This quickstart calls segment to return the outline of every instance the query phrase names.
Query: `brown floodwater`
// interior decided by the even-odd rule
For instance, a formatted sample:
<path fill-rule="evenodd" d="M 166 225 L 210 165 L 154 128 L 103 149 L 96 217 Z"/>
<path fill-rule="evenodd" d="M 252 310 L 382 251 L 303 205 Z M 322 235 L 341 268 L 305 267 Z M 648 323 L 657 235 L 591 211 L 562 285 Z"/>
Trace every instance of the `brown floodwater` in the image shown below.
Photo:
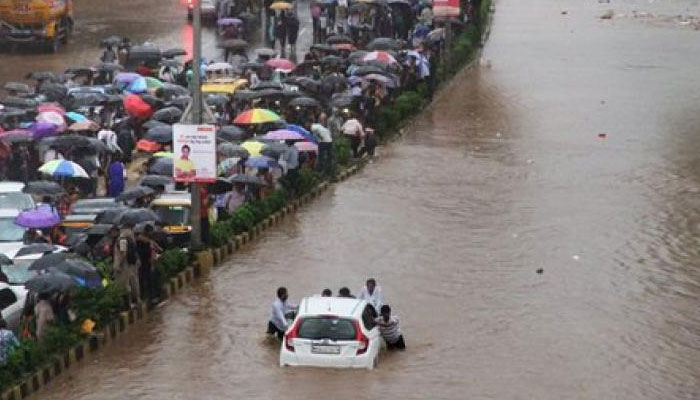
<path fill-rule="evenodd" d="M 356 176 L 334 188 L 217 269 L 209 279 L 173 299 L 125 337 L 38 396 L 47 399 L 379 399 L 691 399 L 700 398 L 700 255 L 697 239 L 700 228 L 700 164 L 700 111 L 700 32 L 673 16 L 698 14 L 698 1 L 613 0 L 611 4 L 574 0 L 501 0 L 481 67 L 464 71 L 397 141 L 382 149 L 376 161 Z M 266 341 L 263 333 L 276 286 L 287 285 L 293 299 L 346 285 L 357 290 L 369 276 L 378 278 L 388 301 L 401 316 L 408 349 L 401 353 L 383 354 L 375 372 L 278 368 L 278 349 Z M 598 17 L 609 8 L 619 15 L 605 21 Z M 632 10 L 651 14 L 635 18 Z"/>

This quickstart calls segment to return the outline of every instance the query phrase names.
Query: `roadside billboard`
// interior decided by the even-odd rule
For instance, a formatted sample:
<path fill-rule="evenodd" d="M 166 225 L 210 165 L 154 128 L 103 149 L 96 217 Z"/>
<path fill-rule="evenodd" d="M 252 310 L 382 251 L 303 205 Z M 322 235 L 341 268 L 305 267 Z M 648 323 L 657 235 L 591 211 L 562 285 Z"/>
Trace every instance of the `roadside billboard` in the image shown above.
<path fill-rule="evenodd" d="M 215 126 L 211 125 L 198 125 L 176 124 L 173 127 L 173 175 L 176 182 L 212 182 L 216 180 L 216 147 Z"/>

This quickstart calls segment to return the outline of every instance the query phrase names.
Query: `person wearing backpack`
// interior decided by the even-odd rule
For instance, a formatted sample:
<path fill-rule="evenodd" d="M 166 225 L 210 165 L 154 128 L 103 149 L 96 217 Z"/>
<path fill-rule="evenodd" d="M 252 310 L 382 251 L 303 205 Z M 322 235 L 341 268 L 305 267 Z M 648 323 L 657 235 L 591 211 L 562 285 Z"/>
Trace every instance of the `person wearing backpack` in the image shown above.
<path fill-rule="evenodd" d="M 125 304 L 129 309 L 132 304 L 138 303 L 140 296 L 138 277 L 139 260 L 135 235 L 133 231 L 133 225 L 124 225 L 117 238 L 114 248 L 113 264 L 114 278 L 115 282 L 122 285 L 126 289 L 127 297 L 125 300 Z"/>

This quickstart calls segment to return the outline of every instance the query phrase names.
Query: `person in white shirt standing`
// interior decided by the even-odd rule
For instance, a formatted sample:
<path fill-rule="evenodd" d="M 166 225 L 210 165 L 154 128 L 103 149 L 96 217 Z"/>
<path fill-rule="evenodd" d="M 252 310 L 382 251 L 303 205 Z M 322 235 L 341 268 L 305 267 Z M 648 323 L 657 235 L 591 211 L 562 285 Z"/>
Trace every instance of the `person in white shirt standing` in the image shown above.
<path fill-rule="evenodd" d="M 288 302 L 288 293 L 286 287 L 279 287 L 277 290 L 277 298 L 273 303 L 267 329 L 267 333 L 271 335 L 276 335 L 281 341 L 288 327 L 287 315 L 296 311 L 296 307 Z"/>
<path fill-rule="evenodd" d="M 383 297 L 381 287 L 377 286 L 375 278 L 371 278 L 366 281 L 366 285 L 362 289 L 359 295 L 359 299 L 365 300 L 374 307 L 377 312 L 380 310 L 383 304 Z"/>

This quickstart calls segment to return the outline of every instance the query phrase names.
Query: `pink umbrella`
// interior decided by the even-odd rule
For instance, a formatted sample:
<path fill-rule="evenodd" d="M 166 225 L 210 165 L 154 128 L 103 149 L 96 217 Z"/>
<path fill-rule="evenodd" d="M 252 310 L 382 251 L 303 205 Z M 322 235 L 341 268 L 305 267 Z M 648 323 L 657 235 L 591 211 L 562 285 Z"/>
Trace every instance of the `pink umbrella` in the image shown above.
<path fill-rule="evenodd" d="M 269 140 L 305 140 L 306 138 L 302 135 L 297 132 L 289 130 L 281 129 L 283 130 L 277 130 L 271 131 L 264 135 L 263 138 Z"/>
<path fill-rule="evenodd" d="M 312 152 L 317 153 L 318 151 L 318 145 L 315 144 L 311 142 L 307 142 L 305 141 L 303 142 L 297 142 L 293 145 L 297 148 L 298 151 L 303 152 Z"/>
<path fill-rule="evenodd" d="M 37 107 L 37 111 L 38 113 L 49 112 L 53 112 L 61 115 L 62 116 L 66 114 L 66 110 L 61 106 L 55 103 L 45 103 L 43 104 L 42 104 Z"/>
<path fill-rule="evenodd" d="M 59 127 L 65 126 L 65 121 L 62 114 L 55 111 L 45 111 L 39 113 L 35 118 L 37 122 L 44 122 L 53 124 Z"/>
<path fill-rule="evenodd" d="M 396 59 L 389 53 L 385 51 L 374 51 L 365 55 L 362 59 L 363 62 L 376 61 L 386 64 L 394 64 L 398 63 Z"/>
<path fill-rule="evenodd" d="M 281 58 L 274 58 L 265 62 L 266 65 L 272 68 L 281 70 L 289 72 L 295 69 L 296 65 L 291 61 L 287 59 Z"/>

